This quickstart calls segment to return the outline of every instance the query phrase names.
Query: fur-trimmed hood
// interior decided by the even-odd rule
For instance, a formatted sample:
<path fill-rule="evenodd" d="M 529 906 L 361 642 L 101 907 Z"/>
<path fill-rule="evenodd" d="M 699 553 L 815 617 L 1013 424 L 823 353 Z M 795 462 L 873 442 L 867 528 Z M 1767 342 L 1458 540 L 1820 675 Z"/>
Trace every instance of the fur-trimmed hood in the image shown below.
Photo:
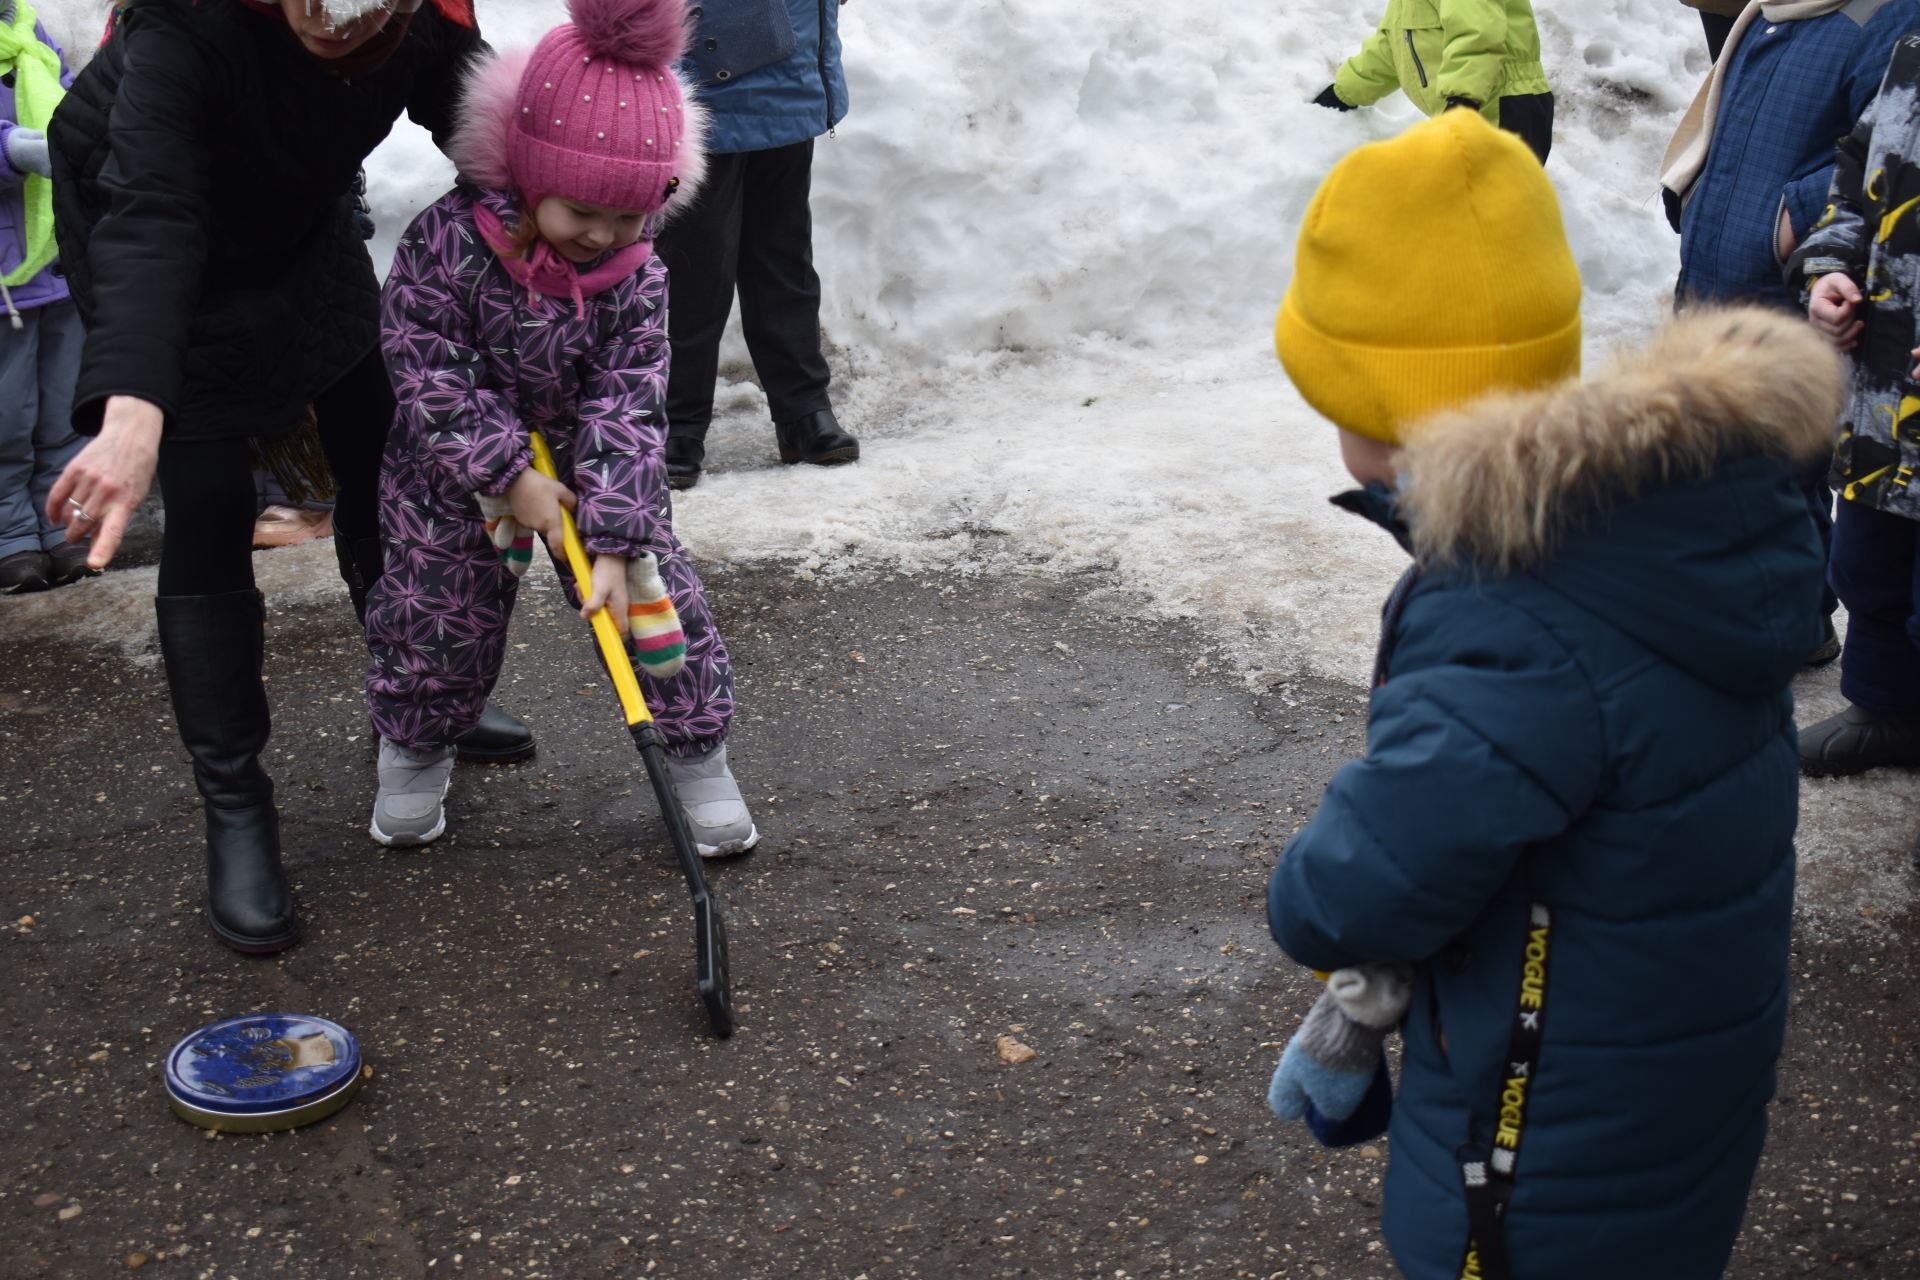
<path fill-rule="evenodd" d="M 1841 358 L 1802 321 L 1771 309 L 1733 308 L 1696 311 L 1668 323 L 1646 347 L 1622 355 L 1594 378 L 1541 391 L 1490 397 L 1430 419 L 1415 430 L 1401 456 L 1402 508 L 1422 563 L 1470 562 L 1503 571 L 1527 568 L 1551 554 L 1560 538 L 1605 508 L 1632 499 L 1664 483 L 1705 478 L 1731 457 L 1758 453 L 1804 465 L 1828 449 L 1847 391 Z"/>
<path fill-rule="evenodd" d="M 1397 510 L 1426 573 L 1480 590 L 1500 579 L 1523 576 L 1547 587 L 1706 683 L 1743 697 L 1774 687 L 1793 673 L 1819 640 L 1818 593 L 1824 556 L 1798 480 L 1826 452 L 1845 393 L 1840 359 L 1802 320 L 1756 308 L 1695 312 L 1667 324 L 1646 347 L 1621 356 L 1595 378 L 1546 391 L 1490 398 L 1431 419 L 1416 430 L 1402 456 Z"/>

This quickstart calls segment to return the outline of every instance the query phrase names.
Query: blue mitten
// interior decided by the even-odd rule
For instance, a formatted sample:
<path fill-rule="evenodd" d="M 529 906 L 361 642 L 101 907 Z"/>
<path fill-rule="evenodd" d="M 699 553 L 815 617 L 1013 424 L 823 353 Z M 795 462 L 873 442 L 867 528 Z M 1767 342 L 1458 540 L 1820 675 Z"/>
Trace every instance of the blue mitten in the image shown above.
<path fill-rule="evenodd" d="M 1393 1083 L 1383 1050 L 1377 1059 L 1371 1081 L 1357 1109 L 1349 1118 L 1336 1121 L 1320 1115 L 1311 1102 L 1307 1103 L 1304 1120 L 1322 1146 L 1336 1148 L 1368 1141 L 1387 1133 L 1391 1120 L 1393 1097 Z"/>
<path fill-rule="evenodd" d="M 1337 971 L 1328 978 L 1326 989 L 1286 1048 L 1272 1079 L 1268 1096 L 1269 1107 L 1282 1119 L 1299 1120 L 1316 1114 L 1322 1121 L 1341 1122 L 1354 1118 L 1384 1065 L 1382 1048 L 1386 1035 L 1401 1022 L 1411 1002 L 1412 968 L 1405 965 L 1371 964 Z"/>

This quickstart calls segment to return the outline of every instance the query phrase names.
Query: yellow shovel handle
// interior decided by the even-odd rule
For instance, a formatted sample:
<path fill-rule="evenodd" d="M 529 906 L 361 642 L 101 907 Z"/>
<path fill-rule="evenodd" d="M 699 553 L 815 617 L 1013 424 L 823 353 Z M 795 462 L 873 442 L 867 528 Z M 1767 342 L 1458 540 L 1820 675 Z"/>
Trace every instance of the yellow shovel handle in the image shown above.
<path fill-rule="evenodd" d="M 627 652 L 622 629 L 604 605 L 592 615 L 591 622 L 604 661 L 611 675 L 629 725 L 644 723 L 652 719 Z M 562 507 L 563 550 L 583 598 L 591 591 L 591 565 L 571 512 Z M 552 453 L 539 431 L 530 431 L 534 469 L 551 479 L 558 480 Z"/>

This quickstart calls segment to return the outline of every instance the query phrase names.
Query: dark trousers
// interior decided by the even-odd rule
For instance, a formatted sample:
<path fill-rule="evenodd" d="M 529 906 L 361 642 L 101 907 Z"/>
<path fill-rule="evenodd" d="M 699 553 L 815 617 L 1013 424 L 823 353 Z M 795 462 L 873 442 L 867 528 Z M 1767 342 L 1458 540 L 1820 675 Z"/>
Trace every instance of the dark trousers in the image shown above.
<path fill-rule="evenodd" d="M 1822 456 L 1797 478 L 1820 540 L 1827 563 L 1832 565 L 1835 543 L 1834 492 L 1828 481 L 1829 460 Z M 1839 601 L 1830 582 L 1823 594 L 1822 615 L 1830 618 L 1838 607 Z"/>
<path fill-rule="evenodd" d="M 165 512 L 157 590 L 160 595 L 210 595 L 253 588 L 252 532 L 257 513 L 256 487 L 245 437 L 162 443 L 156 468 Z M 396 405 L 381 354 L 376 348 L 315 400 L 316 422 L 324 450 L 339 489 L 334 510 L 335 533 L 347 539 L 378 538 L 377 486 L 386 438 Z"/>
<path fill-rule="evenodd" d="M 1554 96 L 1550 93 L 1505 96 L 1500 99 L 1500 127 L 1519 136 L 1533 151 L 1544 166 L 1551 150 L 1554 114 Z"/>
<path fill-rule="evenodd" d="M 20 312 L 21 329 L 0 340 L 0 558 L 27 552 L 51 551 L 65 542 L 65 525 L 49 522 L 45 511 L 48 495 L 65 468 L 85 443 L 71 427 L 71 406 L 85 332 L 73 303 L 63 300 Z"/>
<path fill-rule="evenodd" d="M 1710 59 L 1717 62 L 1727 39 L 1731 32 L 1736 18 L 1703 12 L 1700 16 L 1707 43 Z"/>
<path fill-rule="evenodd" d="M 1842 657 L 1841 690 L 1844 697 L 1867 710 L 1883 715 L 1920 716 L 1920 522 L 1843 499 L 1837 505 L 1829 570 L 1830 583 L 1848 610 L 1848 628 Z"/>
<path fill-rule="evenodd" d="M 670 437 L 703 442 L 712 418 L 720 341 L 738 288 L 744 335 L 774 423 L 786 423 L 829 407 L 830 372 L 820 346 L 820 284 L 812 264 L 810 183 L 812 139 L 785 147 L 709 156 L 706 180 L 693 205 L 670 222 L 656 241 L 656 250 L 669 270 L 668 332 L 672 350 L 666 405 Z"/>

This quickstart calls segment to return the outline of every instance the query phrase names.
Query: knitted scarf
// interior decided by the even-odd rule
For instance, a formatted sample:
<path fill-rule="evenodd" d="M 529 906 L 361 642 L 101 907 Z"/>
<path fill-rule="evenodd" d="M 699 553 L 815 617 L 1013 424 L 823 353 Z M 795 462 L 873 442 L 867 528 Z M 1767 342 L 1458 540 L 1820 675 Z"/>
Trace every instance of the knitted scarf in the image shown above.
<path fill-rule="evenodd" d="M 654 248 L 650 237 L 607 255 L 601 262 L 582 271 L 552 248 L 544 239 L 536 238 L 530 254 L 516 254 L 512 245 L 512 234 L 499 216 L 478 201 L 473 206 L 474 221 L 484 240 L 493 249 L 512 279 L 533 294 L 573 300 L 578 317 L 585 318 L 584 297 L 594 295 L 631 276 L 644 267 Z"/>
<path fill-rule="evenodd" d="M 45 132 L 55 109 L 65 94 L 60 82 L 61 69 L 58 54 L 36 36 L 37 15 L 26 0 L 13 0 L 13 20 L 10 26 L 0 26 L 0 72 L 14 71 L 15 119 L 19 126 Z M 3 283 L 11 289 L 30 281 L 55 259 L 58 251 L 55 241 L 51 181 L 37 174 L 28 174 L 22 187 L 25 210 L 25 256 L 17 268 L 5 276 Z"/>
<path fill-rule="evenodd" d="M 1761 0 L 1749 4 L 1736 20 L 1719 57 L 1676 130 L 1663 159 L 1660 181 L 1664 188 L 1684 200 L 1704 168 L 1717 118 L 1726 74 L 1740 40 L 1755 21 L 1781 22 L 1818 18 L 1860 2 L 1856 0 Z"/>

